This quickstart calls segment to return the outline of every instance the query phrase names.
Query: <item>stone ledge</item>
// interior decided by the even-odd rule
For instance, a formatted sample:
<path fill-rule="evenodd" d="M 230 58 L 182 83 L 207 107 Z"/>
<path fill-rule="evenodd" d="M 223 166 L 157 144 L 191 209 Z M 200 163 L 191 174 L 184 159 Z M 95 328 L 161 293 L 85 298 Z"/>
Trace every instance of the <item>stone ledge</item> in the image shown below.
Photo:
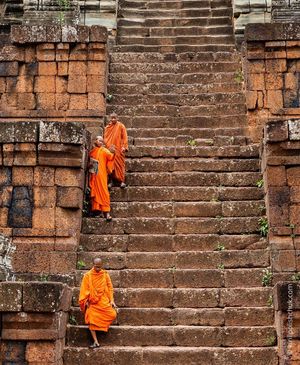
<path fill-rule="evenodd" d="M 43 121 L 37 122 L 0 122 L 0 143 L 58 143 L 78 145 L 86 144 L 89 139 L 89 133 L 85 128 L 84 124 L 79 122 L 68 122 L 64 123 L 58 122 L 47 122 Z"/>
<path fill-rule="evenodd" d="M 290 119 L 288 120 L 271 120 L 266 123 L 265 130 L 265 137 L 267 142 L 281 142 L 290 141 L 295 144 L 294 149 L 298 149 L 296 143 L 298 141 L 300 141 L 300 119 Z M 285 145 L 287 146 L 281 145 L 287 149 L 293 149 L 292 145 Z"/>
<path fill-rule="evenodd" d="M 70 309 L 72 294 L 71 288 L 69 288 L 66 284 L 55 282 L 0 282 L 0 312 L 18 312 L 22 311 L 33 312 L 46 312 L 51 313 L 59 311 L 67 311 Z"/>
<path fill-rule="evenodd" d="M 102 26 L 94 25 L 90 27 L 88 26 L 48 26 L 42 25 L 38 26 L 16 25 L 11 26 L 11 33 L 10 37 L 12 43 L 22 44 L 29 43 L 61 43 L 59 42 L 68 43 L 82 43 L 101 42 L 106 43 L 108 35 L 107 28 Z"/>
<path fill-rule="evenodd" d="M 290 40 L 295 40 L 300 39 L 300 24 L 294 23 L 295 24 L 281 23 L 264 24 L 258 23 L 253 24 L 248 24 L 245 29 L 245 41 L 256 41 L 254 42 L 262 41 L 269 41 Z"/>

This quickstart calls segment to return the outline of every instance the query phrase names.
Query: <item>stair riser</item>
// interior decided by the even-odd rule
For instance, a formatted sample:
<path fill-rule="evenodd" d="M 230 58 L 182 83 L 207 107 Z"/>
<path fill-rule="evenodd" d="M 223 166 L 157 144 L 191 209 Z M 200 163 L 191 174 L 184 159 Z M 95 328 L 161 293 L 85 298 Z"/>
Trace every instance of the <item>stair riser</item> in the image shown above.
<path fill-rule="evenodd" d="M 266 327 L 258 328 L 226 328 L 217 327 L 213 328 L 205 327 L 188 328 L 188 327 L 170 329 L 165 327 L 159 328 L 155 328 L 151 327 L 147 328 L 138 328 L 130 327 L 126 329 L 124 328 L 112 327 L 106 336 L 99 335 L 99 341 L 105 346 L 186 346 L 205 347 L 232 346 L 232 338 L 236 341 L 235 346 L 240 347 L 245 346 L 267 346 L 267 338 L 274 335 L 274 329 Z M 88 346 L 91 341 L 91 338 L 88 330 L 84 328 L 78 328 L 72 327 L 68 329 L 67 340 L 67 345 L 78 346 Z"/>

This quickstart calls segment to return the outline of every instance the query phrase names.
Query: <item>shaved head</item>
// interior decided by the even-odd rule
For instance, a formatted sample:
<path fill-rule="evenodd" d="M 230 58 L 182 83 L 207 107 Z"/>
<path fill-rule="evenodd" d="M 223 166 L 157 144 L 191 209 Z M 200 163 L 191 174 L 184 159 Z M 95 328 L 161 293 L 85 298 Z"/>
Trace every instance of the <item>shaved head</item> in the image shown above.
<path fill-rule="evenodd" d="M 98 257 L 96 258 L 94 258 L 93 263 L 93 267 L 94 269 L 97 273 L 101 271 L 102 267 L 102 259 Z"/>
<path fill-rule="evenodd" d="M 100 146 L 104 145 L 104 140 L 102 136 L 97 136 L 95 139 L 94 144 L 98 147 L 102 147 Z"/>

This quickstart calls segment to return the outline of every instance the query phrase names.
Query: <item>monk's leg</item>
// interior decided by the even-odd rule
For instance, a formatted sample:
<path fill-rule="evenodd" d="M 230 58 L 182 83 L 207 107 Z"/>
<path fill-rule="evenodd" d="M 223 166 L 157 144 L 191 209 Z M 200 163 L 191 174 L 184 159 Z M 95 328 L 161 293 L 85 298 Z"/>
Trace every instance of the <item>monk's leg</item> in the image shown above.
<path fill-rule="evenodd" d="M 102 206 L 102 210 L 105 218 L 107 221 L 111 221 L 112 219 L 112 218 L 110 214 L 110 206 Z"/>
<path fill-rule="evenodd" d="M 91 334 L 94 341 L 94 345 L 100 346 L 98 340 L 97 335 L 95 330 L 92 330 L 90 329 Z"/>

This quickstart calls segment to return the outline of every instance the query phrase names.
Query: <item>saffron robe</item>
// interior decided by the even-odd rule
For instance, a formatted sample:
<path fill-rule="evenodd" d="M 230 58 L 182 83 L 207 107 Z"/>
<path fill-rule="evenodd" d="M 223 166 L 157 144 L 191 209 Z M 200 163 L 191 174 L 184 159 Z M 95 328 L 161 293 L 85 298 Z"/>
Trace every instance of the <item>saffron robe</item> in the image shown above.
<path fill-rule="evenodd" d="M 97 211 L 110 212 L 110 195 L 108 189 L 107 183 L 108 177 L 108 170 L 107 172 L 109 162 L 114 160 L 114 155 L 109 150 L 104 147 L 94 147 L 90 153 L 90 157 L 98 161 L 98 169 L 97 173 L 91 173 L 89 185 L 91 190 L 90 194 L 92 206 L 92 211 Z"/>
<path fill-rule="evenodd" d="M 128 141 L 127 132 L 125 126 L 120 122 L 116 122 L 114 125 L 111 121 L 106 127 L 104 131 L 104 141 L 107 148 L 108 148 L 112 145 L 114 145 L 116 149 L 115 154 L 115 158 L 113 162 L 109 164 L 109 173 L 112 173 L 112 177 L 117 180 L 121 182 L 125 182 L 125 153 L 121 151 L 123 147 L 127 152 L 128 148 Z"/>
<path fill-rule="evenodd" d="M 109 275 L 105 270 L 101 270 L 97 273 L 93 268 L 85 274 L 82 281 L 80 290 L 79 301 L 80 309 L 85 315 L 85 323 L 89 325 L 89 330 L 94 330 L 107 332 L 111 324 L 116 319 L 116 312 L 111 303 L 113 300 L 113 286 Z M 85 307 L 88 300 L 89 306 Z"/>

